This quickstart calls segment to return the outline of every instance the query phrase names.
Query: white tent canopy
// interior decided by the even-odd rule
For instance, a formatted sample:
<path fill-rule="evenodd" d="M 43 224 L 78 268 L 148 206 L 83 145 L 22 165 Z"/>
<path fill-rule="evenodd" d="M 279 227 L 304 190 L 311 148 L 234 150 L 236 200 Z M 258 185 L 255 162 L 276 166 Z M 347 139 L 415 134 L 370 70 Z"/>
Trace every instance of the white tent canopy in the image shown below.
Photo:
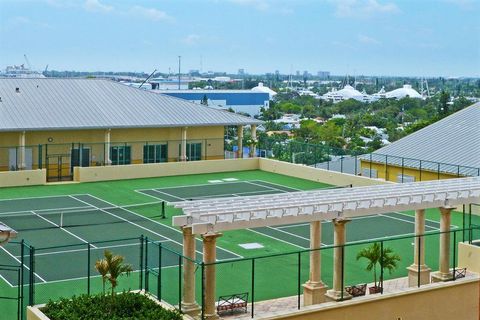
<path fill-rule="evenodd" d="M 338 189 L 330 189 L 256 196 L 210 199 L 177 203 L 171 203 L 178 208 L 182 208 L 185 215 L 173 217 L 174 226 L 192 226 L 194 234 L 202 234 L 210 231 L 215 232 L 229 230 L 307 222 L 337 218 L 344 219 L 353 217 L 385 213 L 396 211 L 413 210 L 437 207 L 452 207 L 476 202 L 480 200 L 480 177 L 397 184 L 380 185 Z"/>

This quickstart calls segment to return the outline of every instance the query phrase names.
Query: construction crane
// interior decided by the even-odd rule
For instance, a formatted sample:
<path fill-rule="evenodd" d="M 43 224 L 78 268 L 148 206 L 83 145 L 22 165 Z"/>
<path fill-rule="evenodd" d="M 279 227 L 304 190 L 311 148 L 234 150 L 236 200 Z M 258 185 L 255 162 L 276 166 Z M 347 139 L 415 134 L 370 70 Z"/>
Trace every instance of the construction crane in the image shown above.
<path fill-rule="evenodd" d="M 26 62 L 29 69 L 32 70 L 32 67 L 29 60 L 28 59 L 27 55 L 25 54 L 24 53 L 24 58 Z"/>

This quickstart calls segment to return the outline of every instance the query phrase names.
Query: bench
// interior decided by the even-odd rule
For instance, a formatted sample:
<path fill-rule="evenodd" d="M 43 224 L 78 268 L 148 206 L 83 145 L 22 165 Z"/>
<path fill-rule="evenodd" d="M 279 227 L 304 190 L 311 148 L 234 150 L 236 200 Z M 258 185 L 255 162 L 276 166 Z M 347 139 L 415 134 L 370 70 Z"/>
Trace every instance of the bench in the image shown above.
<path fill-rule="evenodd" d="M 236 294 L 221 296 L 216 304 L 217 313 L 229 311 L 232 313 L 237 310 L 241 310 L 247 313 L 248 296 L 248 292 L 244 293 L 240 293 Z"/>
<path fill-rule="evenodd" d="M 345 287 L 345 291 L 353 297 L 364 296 L 366 293 L 367 284 L 366 283 L 364 284 L 355 285 L 351 286 L 347 286 Z"/>
<path fill-rule="evenodd" d="M 454 269 L 453 278 L 453 280 L 461 278 L 464 278 L 466 275 L 466 268 L 461 268 L 457 269 Z"/>

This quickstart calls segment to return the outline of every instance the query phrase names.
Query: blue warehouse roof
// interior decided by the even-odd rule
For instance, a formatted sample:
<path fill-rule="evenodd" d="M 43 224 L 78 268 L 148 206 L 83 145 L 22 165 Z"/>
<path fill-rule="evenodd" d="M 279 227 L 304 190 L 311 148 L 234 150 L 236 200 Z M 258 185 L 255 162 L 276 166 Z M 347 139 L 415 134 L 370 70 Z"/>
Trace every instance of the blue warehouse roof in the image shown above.
<path fill-rule="evenodd" d="M 265 101 L 269 101 L 269 94 L 261 92 L 255 92 L 248 90 L 162 90 L 158 91 L 155 91 L 166 95 L 183 99 L 191 101 L 198 100 L 202 100 L 206 96 L 208 100 L 225 100 L 227 105 L 264 105 Z"/>

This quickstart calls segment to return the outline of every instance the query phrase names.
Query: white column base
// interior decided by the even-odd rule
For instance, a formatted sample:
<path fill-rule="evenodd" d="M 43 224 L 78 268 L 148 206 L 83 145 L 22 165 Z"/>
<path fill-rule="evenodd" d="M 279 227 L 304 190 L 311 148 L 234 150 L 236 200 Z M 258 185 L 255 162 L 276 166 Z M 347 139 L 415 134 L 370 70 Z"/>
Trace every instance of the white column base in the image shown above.
<path fill-rule="evenodd" d="M 181 307 L 183 313 L 187 314 L 192 317 L 197 317 L 201 312 L 201 310 L 200 306 L 196 303 L 188 303 L 182 302 Z"/>
<path fill-rule="evenodd" d="M 326 292 L 325 296 L 328 301 L 342 301 L 342 292 L 331 289 Z M 343 291 L 343 300 L 348 300 L 352 298 L 352 296 L 348 293 L 345 291 Z"/>
<path fill-rule="evenodd" d="M 408 273 L 408 283 L 409 287 L 417 287 L 418 285 L 419 271 L 418 265 L 412 264 L 411 266 L 407 267 Z M 430 282 L 430 278 L 431 270 L 428 266 L 424 265 L 420 265 L 420 285 L 429 284 Z"/>
<path fill-rule="evenodd" d="M 431 279 L 432 283 L 439 282 L 451 281 L 453 279 L 453 275 L 451 272 L 447 273 L 443 273 L 439 271 L 431 274 Z"/>
<path fill-rule="evenodd" d="M 304 304 L 305 306 L 317 304 L 324 302 L 325 302 L 326 298 L 325 296 L 328 287 L 322 282 L 315 282 L 307 281 L 304 285 L 303 283 L 304 292 L 303 290 Z"/>

